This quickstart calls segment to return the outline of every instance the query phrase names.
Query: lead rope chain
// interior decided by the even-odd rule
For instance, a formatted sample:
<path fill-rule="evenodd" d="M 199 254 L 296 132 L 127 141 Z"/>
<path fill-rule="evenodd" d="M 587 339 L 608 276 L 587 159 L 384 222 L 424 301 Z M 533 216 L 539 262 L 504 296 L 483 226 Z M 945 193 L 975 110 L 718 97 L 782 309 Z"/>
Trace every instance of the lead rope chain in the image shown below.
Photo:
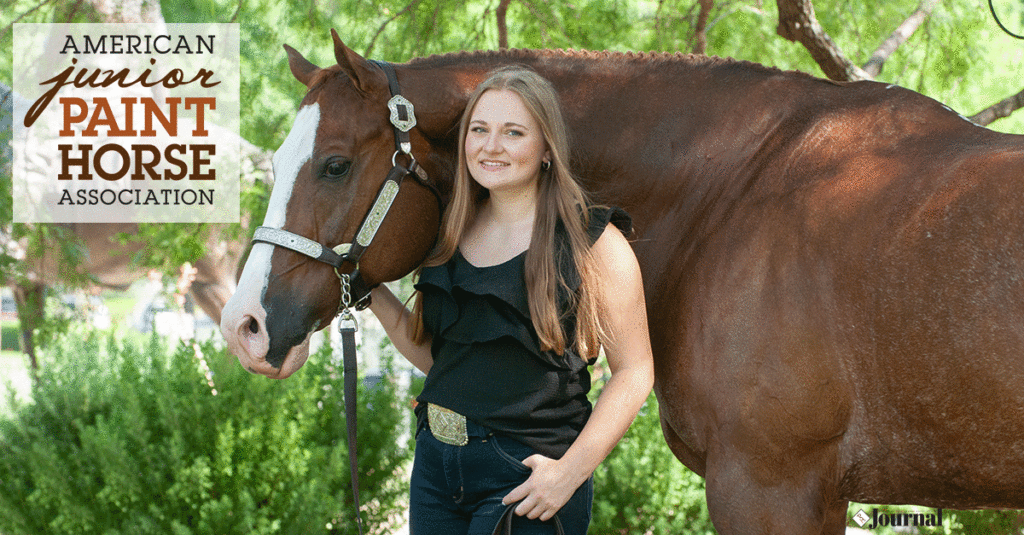
<path fill-rule="evenodd" d="M 351 309 L 351 293 L 350 274 L 337 274 L 340 280 L 341 294 L 339 305 L 340 314 L 338 327 L 342 340 L 344 391 L 350 472 L 350 478 L 352 486 L 358 531 L 359 535 L 363 533 L 359 494 L 359 476 L 357 468 L 357 435 L 356 431 L 357 407 L 356 399 L 357 393 L 357 367 L 355 333 L 359 328 Z"/>

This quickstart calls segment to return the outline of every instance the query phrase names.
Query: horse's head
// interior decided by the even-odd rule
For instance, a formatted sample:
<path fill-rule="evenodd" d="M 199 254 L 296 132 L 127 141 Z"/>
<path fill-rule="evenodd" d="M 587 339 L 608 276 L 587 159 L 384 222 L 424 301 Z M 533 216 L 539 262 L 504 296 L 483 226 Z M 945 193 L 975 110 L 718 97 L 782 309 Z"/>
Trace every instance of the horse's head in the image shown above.
<path fill-rule="evenodd" d="M 367 287 L 404 276 L 422 262 L 437 237 L 440 205 L 435 194 L 421 175 L 404 180 L 370 244 L 363 247 L 364 238 L 356 238 L 372 205 L 379 216 L 377 195 L 397 160 L 399 166 L 413 167 L 410 156 L 396 153 L 396 135 L 388 105 L 391 93 L 385 71 L 348 49 L 332 30 L 337 66 L 321 69 L 287 46 L 290 71 L 308 88 L 289 134 L 273 158 L 275 180 L 262 233 L 257 234 L 235 293 L 222 311 L 221 331 L 230 348 L 248 370 L 277 378 L 286 378 L 306 362 L 310 334 L 330 324 L 339 307 L 341 292 L 340 276 L 356 269 Z M 320 252 L 298 253 L 283 242 L 289 242 L 297 249 L 322 249 L 321 262 L 314 259 Z M 426 143 L 414 128 L 411 134 L 413 147 Z M 348 254 L 349 245 L 366 253 L 358 258 Z M 337 271 L 328 261 L 339 264 Z"/>

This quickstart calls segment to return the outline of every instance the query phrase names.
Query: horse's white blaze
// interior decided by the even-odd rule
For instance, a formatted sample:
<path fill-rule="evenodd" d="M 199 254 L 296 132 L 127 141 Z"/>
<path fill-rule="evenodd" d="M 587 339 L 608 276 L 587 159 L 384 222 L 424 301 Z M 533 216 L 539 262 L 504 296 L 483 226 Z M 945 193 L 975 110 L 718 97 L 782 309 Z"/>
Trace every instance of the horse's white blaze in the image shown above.
<path fill-rule="evenodd" d="M 281 229 L 285 223 L 287 206 L 292 195 L 295 182 L 302 166 L 311 158 L 316 134 L 320 118 L 319 103 L 314 103 L 301 109 L 297 114 L 291 131 L 273 157 L 273 165 L 275 180 L 263 226 Z M 265 291 L 270 272 L 270 262 L 274 246 L 263 243 L 256 243 L 253 247 L 245 266 L 239 284 L 240 289 L 244 288 L 246 292 L 258 289 L 260 301 Z"/>
<path fill-rule="evenodd" d="M 302 166 L 311 158 L 320 117 L 319 103 L 314 103 L 301 109 L 296 116 L 292 129 L 281 146 L 273 155 L 273 163 L 275 182 L 264 223 L 265 227 L 282 228 L 285 221 L 286 207 L 290 199 L 296 178 Z"/>
<path fill-rule="evenodd" d="M 269 344 L 265 328 L 266 313 L 261 304 L 268 283 L 274 246 L 263 243 L 258 243 L 253 246 L 245 265 L 236 291 L 224 308 L 222 315 L 221 330 L 229 346 L 250 370 L 257 367 L 253 359 L 260 360 L 265 357 Z M 314 103 L 299 110 L 289 135 L 273 156 L 273 164 L 275 180 L 263 226 L 282 228 L 286 219 L 286 209 L 292 195 L 295 182 L 302 166 L 311 158 L 320 116 L 319 104 Z M 251 333 L 247 326 L 249 317 L 255 319 L 261 327 L 258 333 Z M 243 353 L 250 362 L 243 360 Z"/>

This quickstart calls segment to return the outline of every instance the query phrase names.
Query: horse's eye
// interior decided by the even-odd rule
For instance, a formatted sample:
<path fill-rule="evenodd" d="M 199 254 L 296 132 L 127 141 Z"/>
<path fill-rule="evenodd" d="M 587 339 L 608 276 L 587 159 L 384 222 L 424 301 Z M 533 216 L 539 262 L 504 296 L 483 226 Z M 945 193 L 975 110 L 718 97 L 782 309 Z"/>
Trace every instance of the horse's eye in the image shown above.
<path fill-rule="evenodd" d="M 331 179 L 337 179 L 346 176 L 349 172 L 352 165 L 351 161 L 343 160 L 329 162 L 325 169 L 325 177 Z"/>

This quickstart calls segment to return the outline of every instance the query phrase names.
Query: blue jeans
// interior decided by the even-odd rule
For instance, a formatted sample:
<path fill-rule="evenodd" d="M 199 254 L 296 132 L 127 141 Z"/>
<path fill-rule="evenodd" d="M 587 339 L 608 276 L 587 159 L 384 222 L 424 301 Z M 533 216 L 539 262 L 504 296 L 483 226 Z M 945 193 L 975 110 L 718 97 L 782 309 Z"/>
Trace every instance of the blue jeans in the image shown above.
<path fill-rule="evenodd" d="M 536 452 L 532 448 L 502 435 L 496 435 L 472 422 L 467 422 L 470 440 L 466 446 L 453 446 L 438 441 L 426 426 L 418 432 L 410 489 L 410 535 L 491 535 L 506 507 L 501 503 L 504 496 L 527 479 L 531 470 L 520 462 Z M 580 487 L 558 514 L 566 535 L 585 535 L 591 518 L 593 486 L 591 477 Z M 554 521 L 543 522 L 517 515 L 513 522 L 513 535 L 555 535 Z"/>

